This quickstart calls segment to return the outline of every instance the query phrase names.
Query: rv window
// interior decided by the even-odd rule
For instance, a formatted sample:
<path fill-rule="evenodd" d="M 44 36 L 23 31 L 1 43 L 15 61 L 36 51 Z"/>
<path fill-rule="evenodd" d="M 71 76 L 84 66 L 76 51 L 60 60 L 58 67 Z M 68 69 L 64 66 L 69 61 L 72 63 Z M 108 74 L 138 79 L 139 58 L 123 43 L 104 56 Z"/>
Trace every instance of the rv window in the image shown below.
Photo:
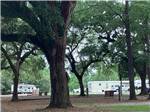
<path fill-rule="evenodd" d="M 23 86 L 18 87 L 21 89 L 22 87 Z"/>
<path fill-rule="evenodd" d="M 118 87 L 118 85 L 115 85 L 115 87 Z"/>
<path fill-rule="evenodd" d="M 99 83 L 99 86 L 101 86 L 101 83 Z"/>

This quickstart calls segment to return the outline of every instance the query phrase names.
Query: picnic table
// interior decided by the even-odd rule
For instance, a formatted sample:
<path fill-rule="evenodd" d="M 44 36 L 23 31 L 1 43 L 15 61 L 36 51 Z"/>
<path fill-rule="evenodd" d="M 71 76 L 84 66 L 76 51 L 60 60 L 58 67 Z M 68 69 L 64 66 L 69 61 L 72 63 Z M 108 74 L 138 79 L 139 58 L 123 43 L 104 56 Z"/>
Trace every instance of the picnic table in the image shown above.
<path fill-rule="evenodd" d="M 105 90 L 105 96 L 107 97 L 114 96 L 114 92 L 116 92 L 116 90 Z"/>

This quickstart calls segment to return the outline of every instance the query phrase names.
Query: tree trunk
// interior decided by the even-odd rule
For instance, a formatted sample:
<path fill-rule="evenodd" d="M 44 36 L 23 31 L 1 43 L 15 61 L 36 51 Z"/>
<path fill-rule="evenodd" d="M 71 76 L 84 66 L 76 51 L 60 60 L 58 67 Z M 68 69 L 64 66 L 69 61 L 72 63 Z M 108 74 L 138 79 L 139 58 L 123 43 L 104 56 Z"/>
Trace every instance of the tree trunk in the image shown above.
<path fill-rule="evenodd" d="M 125 30 L 126 37 L 127 49 L 128 63 L 128 73 L 130 88 L 130 94 L 129 99 L 131 100 L 135 100 L 136 98 L 135 90 L 134 81 L 134 75 L 133 60 L 133 56 L 132 49 L 131 40 L 130 25 L 129 19 L 128 8 L 129 7 L 128 0 L 126 0 L 125 9 L 125 22 L 124 20 L 125 24 L 126 32 Z"/>
<path fill-rule="evenodd" d="M 50 65 L 50 69 L 51 85 L 51 98 L 50 103 L 48 107 L 57 108 L 65 108 L 71 106 L 70 97 L 69 99 L 69 94 L 68 94 L 69 92 L 66 74 L 64 66 L 65 64 L 64 65 L 65 48 L 64 38 L 59 38 L 61 39 L 57 40 L 55 46 L 52 48 L 46 49 L 49 50 L 45 53 L 47 54 L 46 56 L 48 61 Z"/>
<path fill-rule="evenodd" d="M 84 87 L 83 80 L 82 76 L 78 77 L 77 78 L 79 82 L 80 88 L 80 96 L 85 96 Z"/>
<path fill-rule="evenodd" d="M 11 102 L 12 101 L 18 101 L 18 86 L 19 78 L 19 74 L 14 74 L 13 84 L 14 82 L 13 90 L 13 94 Z"/>
<path fill-rule="evenodd" d="M 141 91 L 140 95 L 146 95 L 147 93 L 147 91 L 146 88 L 147 90 L 146 85 L 146 81 L 145 83 L 146 79 L 146 76 L 145 78 L 146 74 L 145 73 L 145 76 L 141 76 L 140 74 L 141 82 Z M 144 74 L 143 73 L 143 75 L 144 75 Z"/>
<path fill-rule="evenodd" d="M 147 61 L 146 61 L 146 73 L 148 77 L 148 80 L 149 80 L 149 88 L 150 88 L 150 37 L 149 37 L 150 35 L 149 35 L 149 32 L 147 31 L 147 29 L 149 29 L 148 20 L 149 20 L 149 16 L 146 17 L 144 21 L 144 27 L 146 29 L 146 31 L 145 31 L 145 44 L 146 44 L 146 46 L 145 47 L 146 49 L 145 49 L 145 53 L 147 57 Z M 148 99 L 150 99 L 150 93 L 149 93 L 149 96 Z M 148 46 L 146 47 L 146 46 Z"/>
<path fill-rule="evenodd" d="M 146 81 L 145 83 L 146 79 L 146 63 L 142 63 L 140 66 L 139 63 L 134 63 L 134 68 L 135 66 L 136 71 L 139 75 L 141 80 L 141 93 L 138 95 L 146 95 L 147 93 L 147 91 L 146 88 L 147 90 L 146 85 Z"/>
<path fill-rule="evenodd" d="M 53 44 L 49 45 L 44 45 L 46 49 L 44 51 L 46 52 L 44 52 L 46 56 L 50 66 L 50 70 L 51 84 L 51 98 L 50 103 L 48 107 L 57 108 L 66 108 L 72 106 L 70 101 L 69 92 L 68 83 L 66 74 L 65 69 L 65 63 L 64 61 L 65 57 L 66 41 L 67 31 L 70 20 L 71 13 L 74 8 L 76 2 L 75 2 L 66 1 L 61 3 L 61 14 L 64 20 L 64 25 L 65 26 L 61 27 L 62 25 L 57 24 L 54 26 L 53 26 L 55 31 L 53 33 L 55 34 L 54 39 L 55 42 Z"/>
<path fill-rule="evenodd" d="M 150 88 L 150 67 L 148 63 L 147 72 L 149 83 L 149 90 Z M 148 98 L 150 101 L 150 89 L 149 91 L 148 95 L 149 94 Z"/>
<path fill-rule="evenodd" d="M 148 94 L 147 91 L 146 84 L 145 80 L 146 82 L 146 69 L 147 68 L 143 67 L 144 71 L 143 73 L 139 74 L 141 79 L 141 91 L 140 95 L 144 95 Z"/>
<path fill-rule="evenodd" d="M 150 55 L 150 39 L 148 34 L 146 38 L 147 49 L 147 53 L 146 54 L 148 58 L 147 61 L 146 68 L 146 72 L 148 77 L 149 83 L 149 88 L 150 90 L 150 57 L 149 59 Z M 150 91 L 149 91 L 149 95 L 148 99 L 150 99 Z"/>
<path fill-rule="evenodd" d="M 149 66 L 147 68 L 147 72 L 149 83 L 149 89 L 150 87 L 150 66 L 146 65 Z"/>

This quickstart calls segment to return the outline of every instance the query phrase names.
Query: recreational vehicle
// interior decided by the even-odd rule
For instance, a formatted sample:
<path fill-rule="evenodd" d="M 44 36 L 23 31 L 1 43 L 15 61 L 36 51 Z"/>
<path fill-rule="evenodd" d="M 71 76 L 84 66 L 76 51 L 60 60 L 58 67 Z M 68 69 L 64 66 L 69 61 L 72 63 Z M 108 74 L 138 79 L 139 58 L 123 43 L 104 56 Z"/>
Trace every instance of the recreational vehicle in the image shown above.
<path fill-rule="evenodd" d="M 24 93 L 30 94 L 37 91 L 38 90 L 39 91 L 38 87 L 37 89 L 35 85 L 27 84 L 23 84 L 25 83 L 21 84 L 18 84 L 18 93 L 22 93 L 26 94 Z M 13 92 L 13 89 L 14 85 L 11 85 L 11 92 Z"/>
<path fill-rule="evenodd" d="M 116 91 L 115 94 L 118 94 L 118 88 L 121 84 L 120 81 L 89 81 L 88 84 L 88 90 L 89 94 L 105 94 L 105 91 L 110 91 L 108 90 Z M 122 94 L 129 94 L 129 81 L 122 81 L 122 85 L 121 90 L 122 88 Z M 139 80 L 135 80 L 135 87 L 138 89 L 136 89 L 136 93 L 138 94 L 140 93 L 140 89 L 137 88 L 140 88 L 141 86 L 141 81 Z M 149 87 L 148 80 L 146 80 L 146 86 Z"/>

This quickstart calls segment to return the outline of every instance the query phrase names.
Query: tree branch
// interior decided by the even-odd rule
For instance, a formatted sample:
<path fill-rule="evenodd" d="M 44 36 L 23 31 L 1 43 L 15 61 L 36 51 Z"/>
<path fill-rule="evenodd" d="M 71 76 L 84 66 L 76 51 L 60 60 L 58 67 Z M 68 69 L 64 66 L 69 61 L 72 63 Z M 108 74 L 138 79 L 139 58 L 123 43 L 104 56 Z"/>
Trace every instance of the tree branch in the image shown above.
<path fill-rule="evenodd" d="M 37 38 L 39 38 L 35 35 L 36 36 L 29 34 L 3 34 L 2 32 L 1 36 L 1 40 L 7 42 L 15 42 L 13 41 L 18 42 L 28 42 L 33 44 L 39 46 L 39 43 Z"/>
<path fill-rule="evenodd" d="M 8 66 L 6 61 L 8 60 L 4 58 L 2 58 L 1 61 L 1 71 L 3 69 L 7 69 L 11 67 L 9 66 Z"/>
<path fill-rule="evenodd" d="M 26 22 L 37 32 L 39 32 L 40 24 L 40 23 L 37 16 L 33 13 L 31 9 L 30 9 L 26 6 L 26 2 L 24 1 L 2 1 L 2 10 L 1 12 L 2 16 L 6 17 L 19 18 L 20 18 Z"/>
<path fill-rule="evenodd" d="M 10 68 L 10 66 L 1 66 L 1 70 L 4 70 L 5 68 L 5 70 Z"/>
<path fill-rule="evenodd" d="M 82 73 L 81 71 L 81 76 L 83 76 L 88 67 L 92 64 L 98 62 L 103 61 L 100 59 L 93 59 L 95 60 L 90 60 L 83 68 Z"/>
<path fill-rule="evenodd" d="M 125 21 L 122 15 L 115 11 L 110 5 L 106 3 L 106 5 L 115 15 L 119 16 L 123 23 L 125 22 Z"/>
<path fill-rule="evenodd" d="M 79 45 L 84 38 L 84 36 L 82 36 L 78 41 L 74 47 L 73 48 L 73 43 L 72 41 L 72 45 L 69 46 L 71 50 L 69 50 L 70 53 L 74 53 L 73 52 Z"/>
<path fill-rule="evenodd" d="M 8 64 L 9 62 L 11 69 L 12 67 L 13 72 L 16 73 L 16 69 L 14 65 L 9 57 L 9 56 L 4 48 L 1 46 L 1 49 L 5 56 L 8 61 Z"/>
<path fill-rule="evenodd" d="M 72 12 L 76 4 L 76 1 L 62 1 L 61 4 L 61 12 L 63 19 L 64 17 L 64 22 L 66 25 L 67 27 L 68 25 L 69 22 L 71 20 L 67 18 L 70 18 Z"/>
<path fill-rule="evenodd" d="M 25 59 L 37 49 L 37 47 L 33 47 L 30 51 L 25 53 L 20 59 L 21 61 L 20 62 L 20 66 L 25 60 Z"/>
<path fill-rule="evenodd" d="M 89 61 L 84 67 L 83 65 L 83 71 L 82 69 L 81 75 L 83 76 L 85 72 L 91 64 L 102 61 L 103 60 L 99 57 L 95 59 L 90 58 L 92 59 L 90 60 Z M 103 54 L 102 58 L 103 57 L 106 55 L 107 55 L 108 52 L 104 53 L 106 54 Z"/>
<path fill-rule="evenodd" d="M 71 70 L 72 68 L 71 72 L 72 72 L 77 76 L 75 77 L 80 77 L 79 73 L 77 72 L 75 63 L 76 63 L 74 58 L 72 54 L 70 53 L 71 54 L 67 55 L 66 56 L 71 66 Z"/>

